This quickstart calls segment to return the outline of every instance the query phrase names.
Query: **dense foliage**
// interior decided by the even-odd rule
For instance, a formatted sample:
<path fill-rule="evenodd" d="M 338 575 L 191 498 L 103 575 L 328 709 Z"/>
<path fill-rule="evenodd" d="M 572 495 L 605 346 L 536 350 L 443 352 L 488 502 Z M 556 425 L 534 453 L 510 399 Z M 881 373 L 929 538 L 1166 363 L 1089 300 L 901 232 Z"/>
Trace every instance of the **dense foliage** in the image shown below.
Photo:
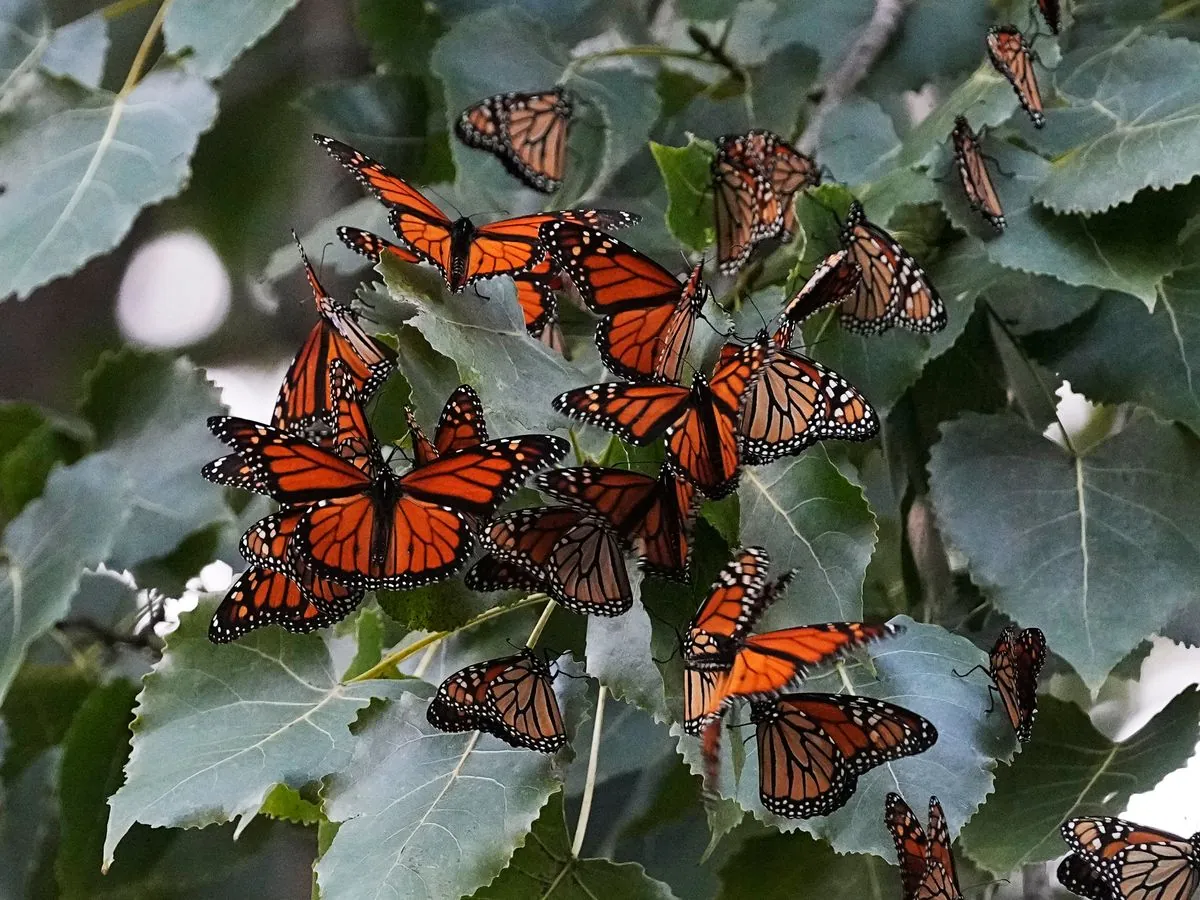
<path fill-rule="evenodd" d="M 731 278 L 708 271 L 719 304 L 697 328 L 692 358 L 709 361 L 727 324 L 750 336 L 839 244 L 837 219 L 854 197 L 922 262 L 948 307 L 949 326 L 935 334 L 855 335 L 824 313 L 805 323 L 807 352 L 861 389 L 884 422 L 878 441 L 827 444 L 744 473 L 736 495 L 702 507 L 690 586 L 634 577 L 635 608 L 612 620 L 554 612 L 538 645 L 562 655 L 559 687 L 572 748 L 552 757 L 430 727 L 424 706 L 442 677 L 525 641 L 543 605 L 468 591 L 458 579 L 407 592 L 378 592 L 343 624 L 309 635 L 268 628 L 221 646 L 205 637 L 219 595 L 204 595 L 164 642 L 132 620 L 216 558 L 239 568 L 237 538 L 268 506 L 203 482 L 199 467 L 221 453 L 203 423 L 223 410 L 216 389 L 189 359 L 123 348 L 95 359 L 72 412 L 0 402 L 0 896 L 295 896 L 297 864 L 318 897 L 898 897 L 901 890 L 882 813 L 885 794 L 899 789 L 917 809 L 936 793 L 949 817 L 964 888 L 1029 872 L 1066 852 L 1055 829 L 1072 814 L 1113 814 L 1190 759 L 1200 738 L 1200 693 L 1188 688 L 1124 742 L 1099 732 L 1080 703 L 1138 676 L 1148 637 L 1200 643 L 1200 400 L 1199 169 L 1200 11 L 1191 2 L 1102 0 L 1067 7 L 1063 32 L 1034 42 L 1047 122 L 1036 130 L 983 50 L 989 24 L 1040 27 L 1032 4 L 975 0 L 901 2 L 894 32 L 853 93 L 829 103 L 842 59 L 873 18 L 873 0 L 678 0 L 674 2 L 357 0 L 355 21 L 371 72 L 304 88 L 301 101 L 319 129 L 361 147 L 462 213 L 517 215 L 547 206 L 488 155 L 462 146 L 450 132 L 462 109 L 490 93 L 565 85 L 580 102 L 556 209 L 586 205 L 634 210 L 643 222 L 624 239 L 673 269 L 711 254 L 714 234 L 709 168 L 716 137 L 756 127 L 807 139 L 828 177 L 796 198 L 797 235 Z M 41 0 L 5 0 L 0 12 L 0 312 L 122 244 L 142 209 L 226 175 L 210 164 L 192 181 L 191 159 L 224 113 L 223 78 L 286 16 L 296 0 L 126 0 L 79 18 Z M 701 802 L 699 742 L 681 732 L 678 636 L 733 547 L 760 544 L 796 582 L 765 618 L 769 626 L 838 620 L 895 620 L 905 631 L 805 685 L 899 702 L 937 724 L 934 748 L 867 773 L 847 806 L 829 816 L 791 822 L 766 813 L 757 797 L 757 754 L 729 734 L 718 799 Z M 386 261 L 374 272 L 333 238 L 343 223 L 388 233 L 384 207 L 367 198 L 340 209 L 318 197 L 321 220 L 301 235 L 310 250 L 331 242 L 323 272 L 365 279 L 356 298 L 400 357 L 372 415 L 381 439 L 405 444 L 404 404 L 430 425 L 460 382 L 479 391 L 493 435 L 539 432 L 571 437 L 579 455 L 611 464 L 660 458 L 554 412 L 552 397 L 603 377 L 586 314 L 562 303 L 569 360 L 528 337 L 508 279 L 452 295 L 429 272 Z M 1019 747 L 983 676 L 955 677 L 981 663 L 1003 625 L 1042 628 L 1052 654 L 1032 742 Z M 998 234 L 966 202 L 954 172 L 949 132 L 964 111 L 984 137 L 1008 226 Z M 1063 380 L 1099 406 L 1087 428 L 1070 433 L 1056 419 L 1054 388 Z M 297 259 L 282 227 L 256 268 L 291 285 Z M 286 153 L 289 172 L 334 165 L 302 136 Z M 230 166 L 260 167 L 279 144 L 263 122 L 260 147 L 225 157 Z M 220 247 L 257 226 L 196 217 Z"/>

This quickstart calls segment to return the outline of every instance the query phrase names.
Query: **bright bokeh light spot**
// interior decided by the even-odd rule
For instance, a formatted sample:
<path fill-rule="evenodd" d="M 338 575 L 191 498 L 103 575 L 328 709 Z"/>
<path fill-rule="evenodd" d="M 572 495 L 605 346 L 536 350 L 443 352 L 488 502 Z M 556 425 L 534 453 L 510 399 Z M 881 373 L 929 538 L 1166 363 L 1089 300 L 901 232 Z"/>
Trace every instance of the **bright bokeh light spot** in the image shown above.
<path fill-rule="evenodd" d="M 229 310 L 231 291 L 230 279 L 220 259 L 206 240 L 194 232 L 175 232 L 159 236 L 143 244 L 133 256 L 123 276 L 118 295 L 116 315 L 121 332 L 131 342 L 155 348 L 166 348 L 186 346 L 208 337 L 221 325 Z"/>

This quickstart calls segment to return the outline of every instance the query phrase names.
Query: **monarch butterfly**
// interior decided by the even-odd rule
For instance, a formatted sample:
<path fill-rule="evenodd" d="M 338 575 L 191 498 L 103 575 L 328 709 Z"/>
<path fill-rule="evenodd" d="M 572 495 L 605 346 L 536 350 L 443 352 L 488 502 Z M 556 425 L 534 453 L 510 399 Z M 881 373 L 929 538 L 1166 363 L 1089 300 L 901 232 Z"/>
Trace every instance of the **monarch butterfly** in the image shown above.
<path fill-rule="evenodd" d="M 922 753 L 936 743 L 938 735 L 933 724 L 921 716 L 896 705 L 865 697 L 799 692 L 751 704 L 750 720 L 755 723 L 759 759 L 760 799 L 767 810 L 788 818 L 805 818 L 828 814 L 845 805 L 856 789 L 858 777 L 873 768 L 893 760 Z"/>
<path fill-rule="evenodd" d="M 633 444 L 645 445 L 665 435 L 668 464 L 710 498 L 724 497 L 735 488 L 739 476 L 741 439 L 737 426 L 747 393 L 770 351 L 765 333 L 746 346 L 724 345 L 710 383 L 700 372 L 694 376 L 691 388 L 670 384 L 603 383 L 569 391 L 554 398 L 553 407 L 566 415 L 603 427 Z"/>
<path fill-rule="evenodd" d="M 565 608 L 584 615 L 617 616 L 629 611 L 633 601 L 624 561 L 616 536 L 600 518 L 571 507 L 522 509 L 495 519 L 480 539 L 490 552 L 491 560 L 509 564 L 536 577 L 538 585 Z M 507 580 L 490 559 L 482 568 L 476 567 L 468 572 L 465 580 L 468 587 L 483 591 L 528 587 L 528 579 L 519 577 Z"/>
<path fill-rule="evenodd" d="M 989 666 L 985 670 L 990 677 L 1020 742 L 1025 743 L 1030 739 L 1037 712 L 1037 681 L 1046 656 L 1046 642 L 1043 632 L 1039 628 L 1018 629 L 1009 625 L 1001 632 L 990 653 Z M 984 667 L 976 665 L 972 670 Z"/>
<path fill-rule="evenodd" d="M 537 658 L 529 648 L 524 648 L 520 653 L 468 666 L 452 674 L 443 681 L 427 709 L 427 720 L 437 729 L 448 732 L 478 730 L 486 732 L 515 747 L 553 753 L 566 744 L 566 737 L 559 705 L 553 690 L 553 678 L 548 664 Z"/>
<path fill-rule="evenodd" d="M 314 134 L 314 139 L 345 167 L 382 202 L 391 208 L 389 221 L 405 247 L 439 270 L 451 291 L 457 293 L 478 280 L 528 271 L 543 259 L 545 253 L 540 233 L 546 223 L 563 220 L 581 225 L 615 228 L 636 223 L 641 217 L 619 211 L 577 210 L 529 215 L 478 226 L 465 217 L 453 221 L 413 187 L 364 154 L 333 138 Z"/>
<path fill-rule="evenodd" d="M 769 584 L 765 576 L 770 558 L 762 548 L 752 547 L 739 551 L 718 575 L 708 596 L 688 626 L 683 645 L 685 673 L 685 732 L 696 734 L 735 698 L 763 699 L 785 689 L 806 673 L 806 667 L 831 661 L 855 646 L 896 632 L 892 626 L 839 622 L 785 629 L 754 635 L 747 634 L 765 609 L 788 585 L 794 573 L 789 573 Z"/>
<path fill-rule="evenodd" d="M 842 303 L 840 322 L 850 330 L 868 334 L 880 333 L 897 324 L 917 332 L 926 333 L 940 331 L 946 325 L 946 310 L 943 302 L 919 264 L 899 243 L 882 229 L 867 220 L 861 204 L 853 201 L 841 232 L 841 242 L 862 270 L 862 279 L 852 296 Z"/>
<path fill-rule="evenodd" d="M 640 568 L 648 576 L 680 581 L 687 580 L 691 554 L 691 529 L 696 510 L 694 486 L 675 475 L 664 465 L 657 478 L 621 469 L 584 466 L 555 469 L 540 473 L 534 482 L 539 489 L 559 500 L 599 514 L 638 555 Z"/>
<path fill-rule="evenodd" d="M 272 425 L 282 430 L 315 433 L 314 428 L 332 406 L 328 376 L 329 364 L 335 360 L 345 367 L 354 388 L 364 397 L 370 396 L 383 382 L 393 369 L 397 355 L 395 350 L 365 332 L 358 321 L 357 313 L 349 306 L 335 301 L 324 291 L 298 239 L 297 245 L 320 318 L 309 334 L 286 372 L 271 420 Z"/>
<path fill-rule="evenodd" d="M 338 443 L 334 452 L 268 426 L 235 417 L 212 417 L 208 427 L 246 461 L 262 490 L 283 504 L 307 506 L 290 549 L 293 559 L 312 565 L 320 576 L 354 587 L 406 589 L 444 578 L 458 569 L 472 552 L 471 518 L 490 515 L 533 471 L 564 456 L 570 446 L 562 439 L 546 435 L 529 435 L 488 442 L 450 453 L 398 477 L 387 465 L 358 400 L 342 378 L 336 382 Z M 202 473 L 219 484 L 224 470 L 211 464 Z"/>
<path fill-rule="evenodd" d="M 679 381 L 696 320 L 709 293 L 702 280 L 702 264 L 695 266 L 682 287 L 675 275 L 631 247 L 599 231 L 561 222 L 546 227 L 546 240 L 557 267 L 569 278 L 587 307 L 604 317 L 597 328 L 596 343 L 605 364 L 616 375 L 632 380 Z"/>
<path fill-rule="evenodd" d="M 363 595 L 361 591 L 345 587 L 320 579 L 316 581 L 324 595 L 319 599 L 286 574 L 266 568 L 255 566 L 243 573 L 231 587 L 218 607 L 210 623 L 208 637 L 212 643 L 226 643 L 234 640 L 251 630 L 271 624 L 280 624 L 289 632 L 304 633 L 333 624 L 343 618 L 356 608 Z"/>
<path fill-rule="evenodd" d="M 530 335 L 561 353 L 564 348 L 564 341 L 557 323 L 557 304 L 553 292 L 564 288 L 562 279 L 552 268 L 548 255 L 527 272 L 514 274 L 513 278 L 526 329 Z M 387 254 L 403 262 L 419 262 L 419 257 L 374 233 L 347 226 L 337 228 L 337 235 L 345 246 L 376 264 Z"/>
<path fill-rule="evenodd" d="M 566 142 L 573 109 L 572 100 L 564 90 L 557 87 L 549 91 L 530 93 L 507 93 L 491 96 L 466 109 L 455 124 L 455 133 L 465 145 L 485 150 L 495 155 L 509 172 L 533 189 L 550 194 L 560 188 L 566 159 Z"/>
<path fill-rule="evenodd" d="M 1059 830 L 1072 851 L 1058 868 L 1058 879 L 1067 888 L 1093 900 L 1188 900 L 1200 885 L 1200 832 L 1186 838 L 1112 817 L 1086 817 L 1067 820 Z"/>
<path fill-rule="evenodd" d="M 751 389 L 740 422 L 744 438 L 743 461 L 751 465 L 765 464 L 782 457 L 796 454 L 817 441 L 827 439 L 866 441 L 878 433 L 879 425 L 875 411 L 859 391 L 830 369 L 788 348 L 797 325 L 816 310 L 836 302 L 855 287 L 861 275 L 846 251 L 840 251 L 824 260 L 805 285 L 784 308 L 782 324 L 772 337 L 774 352 Z"/>
<path fill-rule="evenodd" d="M 885 803 L 885 824 L 892 835 L 898 856 L 903 888 L 903 900 L 963 900 L 951 849 L 951 839 L 942 807 L 935 796 L 930 796 L 928 830 L 924 830 L 914 813 L 897 793 L 888 793 Z"/>
<path fill-rule="evenodd" d="M 721 136 L 712 166 L 719 269 L 731 275 L 745 263 L 757 243 L 773 237 L 789 238 L 795 229 L 795 212 L 792 204 L 794 193 L 804 187 L 820 184 L 820 172 L 813 160 L 797 151 L 781 137 L 768 131 L 753 130 L 743 135 Z"/>
<path fill-rule="evenodd" d="M 445 454 L 475 446 L 488 441 L 488 434 L 481 401 L 473 388 L 465 384 L 459 386 L 450 396 L 444 406 L 435 431 L 434 440 L 430 441 L 418 424 L 411 408 L 405 410 L 412 440 L 415 466 L 427 465 Z"/>
<path fill-rule="evenodd" d="M 990 177 L 977 135 L 973 132 L 966 118 L 960 115 L 956 117 L 952 137 L 956 166 L 963 189 L 971 206 L 998 230 L 1003 231 L 1006 223 L 1001 204 Z"/>
<path fill-rule="evenodd" d="M 1047 24 L 1055 35 L 1059 34 L 1061 26 L 1061 10 L 1059 0 L 1037 0 L 1038 6 Z"/>
<path fill-rule="evenodd" d="M 1028 114 L 1035 128 L 1042 128 L 1045 123 L 1043 104 L 1034 69 L 1030 48 L 1023 35 L 1014 25 L 989 27 L 987 38 L 987 46 L 989 57 L 993 65 L 1009 82 L 1016 93 L 1022 107 Z"/>

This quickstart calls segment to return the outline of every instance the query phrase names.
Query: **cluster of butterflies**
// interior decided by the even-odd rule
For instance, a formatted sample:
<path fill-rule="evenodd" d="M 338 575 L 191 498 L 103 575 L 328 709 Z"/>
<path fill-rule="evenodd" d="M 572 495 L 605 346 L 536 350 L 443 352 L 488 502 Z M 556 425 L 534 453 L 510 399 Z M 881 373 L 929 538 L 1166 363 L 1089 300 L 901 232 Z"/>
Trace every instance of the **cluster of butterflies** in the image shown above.
<path fill-rule="evenodd" d="M 741 465 L 764 465 L 825 439 L 866 440 L 878 433 L 878 419 L 867 400 L 843 378 L 791 348 L 797 327 L 819 310 L 837 304 L 844 327 L 875 334 L 897 325 L 925 333 L 945 327 L 945 306 L 918 263 L 854 202 L 841 228 L 841 245 L 782 308 L 776 330 L 724 342 L 711 376 L 698 371 L 682 385 L 692 334 L 710 295 L 699 264 L 683 280 L 608 232 L 639 221 L 621 210 L 576 209 L 522 216 L 484 225 L 452 218 L 384 166 L 334 138 L 315 138 L 387 207 L 397 243 L 351 226 L 339 229 L 340 240 L 369 259 L 432 264 L 453 293 L 500 274 L 512 277 L 529 334 L 562 351 L 555 295 L 569 288 L 599 319 L 595 338 L 603 363 L 621 380 L 571 390 L 554 399 L 555 409 L 642 445 L 665 438 L 665 461 L 656 475 L 593 465 L 551 469 L 569 450 L 566 440 L 538 433 L 491 440 L 479 398 L 467 384 L 451 393 L 430 440 L 408 410 L 412 461 L 398 474 L 369 425 L 365 406 L 396 366 L 397 352 L 365 331 L 354 308 L 328 296 L 300 248 L 319 318 L 286 373 L 270 423 L 215 416 L 208 426 L 233 451 L 204 467 L 205 478 L 272 497 L 281 507 L 246 531 L 240 549 L 250 567 L 232 586 L 210 623 L 209 639 L 225 643 L 268 623 L 305 633 L 348 616 L 369 589 L 409 589 L 450 577 L 467 564 L 478 541 L 484 551 L 464 577 L 473 590 L 539 590 L 577 613 L 615 617 L 633 605 L 624 556 L 632 552 L 646 576 L 688 581 L 692 527 L 700 495 L 718 499 L 736 488 Z M 766 551 L 746 547 L 722 571 L 682 637 L 686 732 L 699 735 L 714 778 L 721 721 L 739 701 L 748 701 L 757 736 L 762 804 L 777 815 L 799 818 L 828 814 L 846 804 L 862 774 L 888 761 L 924 752 L 938 740 L 935 725 L 903 707 L 866 697 L 793 692 L 811 669 L 896 632 L 891 626 L 841 621 L 754 633 L 755 624 L 793 576 L 769 580 Z M 722 137 L 712 165 L 720 270 L 734 273 L 761 242 L 789 237 L 795 227 L 794 194 L 821 179 L 815 162 L 769 131 Z M 567 742 L 551 663 L 527 647 L 516 654 L 467 666 L 444 679 L 427 710 L 428 721 L 443 731 L 483 730 L 516 747 L 554 753 Z M 1064 885 L 1094 900 L 1185 898 L 1196 885 L 1198 844 L 1109 819 L 1064 824 L 1073 851 L 1059 871 Z M 507 170 L 538 191 L 553 192 L 561 185 L 573 100 L 559 90 L 493 96 L 463 112 L 455 130 L 462 141 L 497 155 Z M 887 819 L 900 855 L 906 898 L 960 897 L 944 817 L 934 797 L 927 835 L 900 797 L 889 795 Z M 1006 628 L 983 666 L 1020 741 L 1029 740 L 1036 711 L 1036 682 L 1047 651 L 1040 630 Z M 988 46 L 1033 115 L 1041 111 L 1023 37 L 1014 50 L 1005 29 L 993 29 Z M 983 199 L 994 198 L 975 136 L 961 119 L 955 137 L 960 171 L 982 171 Z M 534 474 L 536 488 L 564 504 L 497 514 L 500 507 Z M 1003 227 L 997 200 L 989 217 Z"/>

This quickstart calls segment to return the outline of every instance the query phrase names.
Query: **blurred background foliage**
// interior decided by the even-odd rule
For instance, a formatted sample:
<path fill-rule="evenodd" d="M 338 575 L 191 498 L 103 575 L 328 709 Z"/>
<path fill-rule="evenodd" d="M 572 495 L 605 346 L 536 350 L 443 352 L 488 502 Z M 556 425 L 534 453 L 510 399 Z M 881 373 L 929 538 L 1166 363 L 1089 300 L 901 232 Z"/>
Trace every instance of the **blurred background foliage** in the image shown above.
<path fill-rule="evenodd" d="M 1200 158 L 1200 7 L 1188 0 L 1068 2 L 1063 36 L 1034 41 L 1049 122 L 1035 131 L 983 54 L 989 24 L 1038 28 L 1031 4 L 1001 0 L 898 1 L 897 28 L 851 96 L 823 104 L 841 62 L 877 10 L 877 0 L 356 0 L 0 1 L 0 750 L 0 897 L 432 896 L 895 897 L 900 891 L 881 817 L 882 794 L 901 783 L 915 808 L 936 791 L 954 827 L 963 886 L 987 897 L 1051 897 L 1044 864 L 1062 852 L 1051 830 L 1071 813 L 1128 812 L 1185 835 L 1200 828 L 1196 766 L 1200 627 L 1200 387 L 1200 294 L 1196 261 Z M 761 126 L 808 143 L 836 181 L 798 199 L 799 234 L 737 279 L 712 278 L 731 323 L 749 334 L 837 243 L 834 217 L 855 196 L 925 264 L 951 311 L 944 333 L 860 338 L 817 316 L 806 333 L 812 354 L 859 386 L 886 419 L 881 442 L 825 446 L 748 474 L 738 497 L 703 509 L 693 587 L 644 586 L 642 607 L 611 623 L 556 614 L 542 640 L 608 687 L 597 795 L 581 858 L 571 855 L 595 702 L 594 681 L 566 688 L 574 762 L 495 748 L 469 762 L 502 793 L 466 787 L 439 751 L 395 750 L 397 733 L 427 733 L 420 680 L 353 681 L 396 647 L 461 625 L 492 603 L 454 582 L 377 598 L 337 629 L 302 637 L 268 629 L 226 648 L 209 646 L 203 631 L 241 531 L 267 508 L 204 484 L 197 470 L 218 451 L 202 423 L 223 408 L 265 419 L 283 369 L 313 321 L 288 229 L 299 232 L 333 296 L 360 299 L 401 348 L 401 370 L 377 405 L 380 436 L 400 440 L 405 401 L 429 424 L 460 379 L 479 387 L 495 432 L 566 428 L 548 398 L 600 376 L 584 315 L 565 309 L 569 364 L 524 338 L 506 285 L 452 298 L 412 271 L 369 272 L 333 238 L 340 223 L 387 232 L 383 213 L 309 138 L 329 133 L 375 157 L 464 215 L 517 215 L 545 204 L 486 156 L 453 142 L 448 126 L 465 105 L 497 91 L 543 89 L 560 82 L 585 100 L 571 137 L 569 177 L 553 204 L 621 206 L 645 217 L 627 240 L 672 268 L 712 250 L 708 163 L 716 136 Z M 888 659 L 850 672 L 856 689 L 924 711 L 943 733 L 935 750 L 866 779 L 845 811 L 798 825 L 767 817 L 755 799 L 755 755 L 735 756 L 740 778 L 708 812 L 699 802 L 697 748 L 668 729 L 680 702 L 676 633 L 737 543 L 762 543 L 800 578 L 774 615 L 780 624 L 864 615 L 913 619 Z M 974 665 L 1007 621 L 1045 629 L 1053 652 L 1035 739 L 1018 755 L 981 682 L 946 677 Z M 998 236 L 964 203 L 952 173 L 948 134 L 958 112 L 984 131 L 1009 226 Z M 427 683 L 520 641 L 538 613 L 524 608 L 442 640 L 418 665 Z M 165 641 L 145 619 L 198 605 Z M 627 453 L 584 428 L 588 452 Z M 445 783 L 452 803 L 420 793 Z"/>

